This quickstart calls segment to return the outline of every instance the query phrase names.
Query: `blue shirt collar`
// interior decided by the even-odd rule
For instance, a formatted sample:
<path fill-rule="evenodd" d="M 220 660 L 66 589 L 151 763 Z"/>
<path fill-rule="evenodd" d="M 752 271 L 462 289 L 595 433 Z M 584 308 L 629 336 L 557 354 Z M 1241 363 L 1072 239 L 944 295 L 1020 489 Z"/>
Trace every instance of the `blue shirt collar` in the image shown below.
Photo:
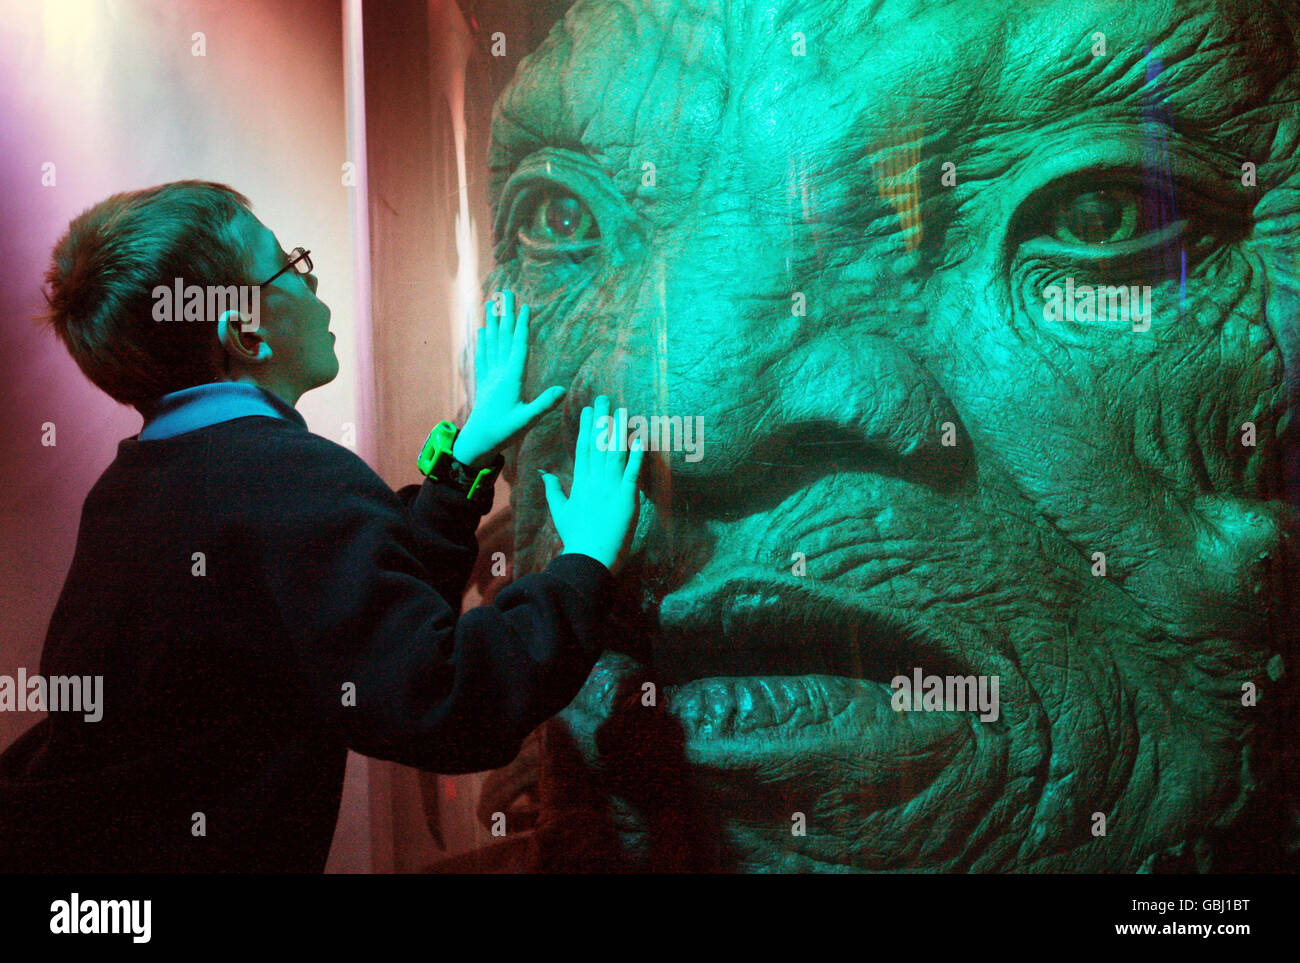
<path fill-rule="evenodd" d="M 306 422 L 297 410 L 273 394 L 255 385 L 237 382 L 216 382 L 190 387 L 163 395 L 154 405 L 138 437 L 141 442 L 168 438 L 214 424 L 252 415 L 262 415 L 291 421 L 306 429 Z"/>

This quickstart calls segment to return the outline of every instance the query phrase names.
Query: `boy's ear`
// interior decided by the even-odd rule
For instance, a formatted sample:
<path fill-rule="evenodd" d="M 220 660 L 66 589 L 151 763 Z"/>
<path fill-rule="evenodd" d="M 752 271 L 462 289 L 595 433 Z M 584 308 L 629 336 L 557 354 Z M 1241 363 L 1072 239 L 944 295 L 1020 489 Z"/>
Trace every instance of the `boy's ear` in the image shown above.
<path fill-rule="evenodd" d="M 231 360 L 247 364 L 257 364 L 267 362 L 272 356 L 272 348 L 262 335 L 259 325 L 244 323 L 239 310 L 227 309 L 221 314 L 217 325 L 219 341 Z"/>

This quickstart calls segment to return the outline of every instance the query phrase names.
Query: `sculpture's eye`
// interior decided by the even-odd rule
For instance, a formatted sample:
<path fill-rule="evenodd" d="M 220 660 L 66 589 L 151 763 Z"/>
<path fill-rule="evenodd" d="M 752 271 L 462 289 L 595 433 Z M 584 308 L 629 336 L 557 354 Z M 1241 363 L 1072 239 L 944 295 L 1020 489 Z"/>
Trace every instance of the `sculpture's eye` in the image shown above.
<path fill-rule="evenodd" d="M 1181 177 L 1138 165 L 1098 167 L 1074 171 L 1034 189 L 1018 204 L 1009 226 L 1006 264 L 1013 287 L 1022 291 L 1029 312 L 1039 311 L 1047 287 L 1065 285 L 1071 277 L 1077 285 L 1176 285 L 1180 299 L 1187 279 L 1218 252 L 1246 237 L 1252 225 L 1252 195 L 1225 187 L 1222 175 L 1189 154 L 1180 161 Z"/>
<path fill-rule="evenodd" d="M 528 222 L 520 231 L 522 238 L 535 243 L 550 244 L 573 242 L 589 242 L 600 237 L 594 217 L 585 203 L 572 194 L 552 190 L 543 195 Z"/>
<path fill-rule="evenodd" d="M 1119 272 L 1145 276 L 1168 275 L 1172 265 L 1183 271 L 1183 256 L 1189 267 L 1215 247 L 1240 236 L 1249 219 L 1240 200 L 1190 178 L 1179 180 L 1151 176 L 1141 170 L 1083 171 L 1058 180 L 1040 189 L 1019 207 L 1010 232 L 1012 245 L 1022 258 L 1037 259 L 1080 270 Z"/>
<path fill-rule="evenodd" d="M 1143 198 L 1133 190 L 1122 188 L 1108 188 L 1074 195 L 1056 206 L 1049 216 L 1049 233 L 1055 240 L 1071 244 L 1106 245 L 1131 241 L 1161 226 L 1153 216 L 1152 205 L 1143 202 Z"/>

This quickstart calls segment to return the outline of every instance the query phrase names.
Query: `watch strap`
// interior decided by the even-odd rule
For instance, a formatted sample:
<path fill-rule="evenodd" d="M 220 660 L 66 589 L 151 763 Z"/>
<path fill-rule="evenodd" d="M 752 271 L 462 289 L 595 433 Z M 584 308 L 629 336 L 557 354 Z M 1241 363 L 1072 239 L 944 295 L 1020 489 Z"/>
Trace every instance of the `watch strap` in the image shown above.
<path fill-rule="evenodd" d="M 472 468 L 452 458 L 446 464 L 446 481 L 458 490 L 465 492 L 467 500 L 476 504 L 482 504 L 490 500 L 495 481 L 504 464 L 504 456 L 498 453 L 488 466 L 476 471 Z"/>
<path fill-rule="evenodd" d="M 477 471 L 455 459 L 451 453 L 459 430 L 455 424 L 449 421 L 442 421 L 431 431 L 417 460 L 418 468 L 431 480 L 451 487 L 464 493 L 467 500 L 480 507 L 490 502 L 494 483 L 504 464 L 504 456 L 498 453 L 488 466 Z"/>

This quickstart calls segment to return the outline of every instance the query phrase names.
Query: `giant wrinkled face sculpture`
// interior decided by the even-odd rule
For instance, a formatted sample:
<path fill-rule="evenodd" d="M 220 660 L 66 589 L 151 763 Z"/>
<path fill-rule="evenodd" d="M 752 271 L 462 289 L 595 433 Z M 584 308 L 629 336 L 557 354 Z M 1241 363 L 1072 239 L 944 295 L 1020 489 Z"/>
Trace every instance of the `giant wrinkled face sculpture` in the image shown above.
<path fill-rule="evenodd" d="M 531 387 L 570 386 L 565 409 L 529 435 L 515 458 L 514 537 L 520 572 L 540 568 L 558 548 L 535 468 L 567 476 L 580 408 L 602 392 L 633 415 L 703 419 L 701 448 L 653 453 L 643 478 L 648 499 L 612 618 L 609 649 L 578 699 L 544 732 L 540 869 L 1072 871 L 1267 869 L 1289 859 L 1292 599 L 1285 482 L 1291 353 L 1300 301 L 1300 117 L 1294 4 L 1221 0 L 994 3 L 985 0 L 689 4 L 667 0 L 581 1 L 524 62 L 496 105 L 490 166 L 498 264 L 485 289 L 514 288 L 534 309 Z M 998 712 L 898 710 L 893 679 L 997 678 Z"/>

